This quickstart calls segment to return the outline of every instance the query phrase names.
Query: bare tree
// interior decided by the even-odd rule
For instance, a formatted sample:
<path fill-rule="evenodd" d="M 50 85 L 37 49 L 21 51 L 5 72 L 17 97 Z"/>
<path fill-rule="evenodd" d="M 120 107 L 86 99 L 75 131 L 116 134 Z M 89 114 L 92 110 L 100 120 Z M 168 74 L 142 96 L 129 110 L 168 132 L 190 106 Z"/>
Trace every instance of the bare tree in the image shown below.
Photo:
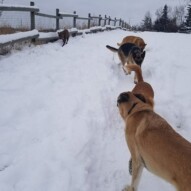
<path fill-rule="evenodd" d="M 152 22 L 151 13 L 148 11 L 145 15 L 144 20 L 143 18 L 142 29 L 145 30 L 151 31 L 152 29 Z"/>
<path fill-rule="evenodd" d="M 0 3 L 3 4 L 4 2 L 4 0 L 1 0 Z M 2 11 L 0 11 L 0 18 L 2 15 Z"/>
<path fill-rule="evenodd" d="M 155 13 L 155 14 L 157 18 L 158 19 L 162 17 L 163 12 L 163 8 L 162 7 L 158 9 L 157 9 Z"/>
<path fill-rule="evenodd" d="M 179 5 L 181 6 L 176 6 L 173 11 L 172 13 L 172 17 L 175 18 L 176 18 L 177 25 L 180 26 L 184 23 L 185 8 L 185 6 L 183 5 Z"/>

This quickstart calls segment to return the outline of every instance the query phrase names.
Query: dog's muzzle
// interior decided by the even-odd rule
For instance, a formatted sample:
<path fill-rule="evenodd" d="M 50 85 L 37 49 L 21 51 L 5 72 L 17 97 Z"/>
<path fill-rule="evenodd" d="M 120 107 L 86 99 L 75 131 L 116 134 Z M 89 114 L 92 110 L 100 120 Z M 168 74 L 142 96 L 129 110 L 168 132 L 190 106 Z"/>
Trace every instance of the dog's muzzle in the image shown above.
<path fill-rule="evenodd" d="M 129 97 L 128 93 L 121 93 L 118 97 L 117 101 L 117 105 L 118 107 L 121 103 L 128 102 L 129 101 Z"/>

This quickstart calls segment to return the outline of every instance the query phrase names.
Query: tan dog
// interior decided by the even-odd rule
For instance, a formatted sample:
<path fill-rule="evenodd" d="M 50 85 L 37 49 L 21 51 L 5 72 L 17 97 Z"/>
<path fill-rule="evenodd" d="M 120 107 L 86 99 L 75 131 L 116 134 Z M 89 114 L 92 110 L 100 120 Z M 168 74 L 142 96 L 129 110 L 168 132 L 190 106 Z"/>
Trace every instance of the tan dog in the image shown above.
<path fill-rule="evenodd" d="M 117 43 L 118 46 L 120 46 L 126 43 L 133 43 L 134 44 L 143 50 L 144 50 L 144 49 L 146 45 L 146 44 L 142 38 L 137 36 L 128 36 L 124 38 L 123 39 L 121 43 Z"/>
<path fill-rule="evenodd" d="M 137 65 L 133 64 L 128 64 L 130 65 L 127 65 L 128 70 L 133 71 L 135 72 L 136 78 L 137 80 L 135 84 L 136 84 L 132 91 L 132 93 L 136 94 L 143 95 L 146 103 L 150 105 L 152 108 L 153 110 L 154 108 L 154 91 L 151 85 L 143 80 L 142 72 L 141 68 Z M 130 159 L 129 162 L 129 172 L 132 176 L 132 159 Z"/>
<path fill-rule="evenodd" d="M 176 187 L 177 191 L 191 191 L 191 143 L 189 142 L 177 133 L 174 130 L 167 122 L 167 121 L 153 111 L 151 107 L 148 104 L 144 103 L 144 97 L 138 96 L 137 97 L 131 92 L 126 92 L 120 94 L 117 101 L 118 106 L 121 116 L 124 120 L 126 125 L 125 134 L 128 146 L 131 153 L 132 159 L 133 168 L 131 185 L 125 188 L 124 191 L 137 191 L 138 184 L 140 179 L 143 167 L 147 168 L 151 172 L 167 181 Z"/>
<path fill-rule="evenodd" d="M 130 64 L 125 67 L 127 67 L 129 71 L 134 71 L 135 73 L 136 79 L 134 79 L 138 81 L 134 81 L 136 85 L 135 86 L 132 91 L 132 93 L 137 94 L 142 94 L 145 98 L 147 103 L 153 108 L 154 106 L 154 91 L 152 87 L 149 83 L 145 82 L 144 81 L 143 79 L 141 67 L 137 66 L 139 65 L 132 64 Z"/>

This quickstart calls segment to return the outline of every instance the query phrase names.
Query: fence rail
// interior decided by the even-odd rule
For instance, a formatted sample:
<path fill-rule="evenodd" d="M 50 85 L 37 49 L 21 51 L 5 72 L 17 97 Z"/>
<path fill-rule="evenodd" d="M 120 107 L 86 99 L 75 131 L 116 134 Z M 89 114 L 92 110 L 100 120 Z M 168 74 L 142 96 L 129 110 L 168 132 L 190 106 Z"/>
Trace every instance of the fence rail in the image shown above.
<path fill-rule="evenodd" d="M 52 15 L 38 12 L 41 10 L 37 7 L 35 7 L 35 3 L 34 2 L 30 2 L 30 6 L 10 6 L 2 4 L 0 6 L 0 12 L 7 11 L 11 11 L 26 12 L 30 12 L 31 22 L 31 30 L 35 29 L 35 16 L 38 16 L 50 18 L 54 18 L 56 21 L 56 26 L 55 30 L 59 30 L 60 28 L 59 24 L 59 20 L 63 19 L 65 17 L 70 17 L 74 20 L 88 20 L 88 22 L 91 22 L 91 20 L 96 19 L 100 20 L 101 21 L 105 21 L 104 24 L 104 26 L 108 24 L 109 25 L 110 25 L 112 21 L 115 25 L 117 21 L 119 23 L 118 27 L 119 26 L 123 28 L 127 28 L 128 26 L 128 24 L 121 19 L 111 19 L 111 17 L 105 15 L 105 18 L 100 15 L 98 16 L 91 16 L 90 12 L 88 15 L 88 17 L 80 17 L 74 10 L 74 13 L 66 13 L 62 12 L 58 9 L 56 9 L 56 15 Z M 75 22 L 73 21 L 73 26 L 75 29 Z M 90 28 L 89 24 L 88 27 L 89 28 Z"/>
<path fill-rule="evenodd" d="M 73 19 L 72 29 L 73 28 L 77 30 L 71 30 L 70 32 L 72 36 L 78 35 L 84 33 L 76 29 L 78 19 L 79 20 L 83 20 L 87 21 L 87 29 L 89 29 L 90 30 L 85 33 L 94 33 L 100 31 L 113 29 L 112 26 L 123 28 L 128 28 L 128 24 L 121 19 L 115 19 L 117 18 L 112 19 L 110 16 L 104 15 L 104 17 L 100 16 L 102 15 L 96 16 L 91 16 L 91 13 L 88 14 L 88 17 L 82 17 L 78 15 L 75 10 L 73 13 L 67 13 L 63 12 L 58 9 L 56 9 L 55 15 L 45 14 L 47 13 L 41 13 L 39 8 L 35 6 L 35 2 L 30 2 L 30 6 L 13 6 L 2 4 L 0 6 L 0 12 L 7 12 L 11 11 L 22 12 L 29 12 L 30 14 L 30 29 L 31 31 L 35 29 L 36 29 L 36 21 L 37 17 L 44 17 L 48 18 L 55 19 L 55 32 L 59 30 L 60 28 L 60 21 L 65 18 L 68 17 Z M 58 38 L 59 37 L 56 36 L 52 37 L 42 38 L 45 41 L 50 41 L 58 39 Z M 91 26 L 93 21 L 94 23 L 96 18 L 97 22 L 96 24 L 93 25 L 105 27 L 104 29 L 102 28 L 97 27 L 93 28 Z M 37 35 L 33 36 L 30 36 L 29 39 L 33 39 L 33 41 L 38 38 L 41 38 Z M 8 42 L 4 43 L 1 43 L 0 46 L 1 47 L 8 44 Z M 9 42 L 12 44 L 19 41 L 19 40 Z M 27 39 L 27 37 L 19 39 L 22 41 Z M 102 20 L 103 22 L 102 26 L 101 24 Z M 111 26 L 111 22 L 113 22 L 112 24 Z M 107 26 L 110 25 L 111 27 Z M 118 26 L 117 24 L 118 21 Z"/>

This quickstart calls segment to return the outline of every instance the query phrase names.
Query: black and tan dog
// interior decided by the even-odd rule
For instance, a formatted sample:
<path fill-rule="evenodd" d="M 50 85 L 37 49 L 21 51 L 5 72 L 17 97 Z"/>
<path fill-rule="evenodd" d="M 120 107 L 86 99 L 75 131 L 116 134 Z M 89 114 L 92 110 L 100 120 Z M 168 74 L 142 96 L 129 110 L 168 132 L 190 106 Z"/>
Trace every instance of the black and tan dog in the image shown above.
<path fill-rule="evenodd" d="M 132 72 L 128 70 L 126 66 L 129 64 L 136 64 L 140 66 L 141 67 L 143 61 L 145 56 L 145 51 L 143 51 L 138 47 L 135 44 L 131 43 L 125 43 L 119 47 L 119 49 L 112 47 L 108 45 L 106 47 L 110 50 L 114 52 L 118 53 L 119 58 L 122 64 L 122 66 L 126 74 L 130 74 Z"/>
<path fill-rule="evenodd" d="M 191 143 L 178 134 L 167 122 L 167 121 L 160 116 L 154 112 L 151 106 L 145 102 L 144 96 L 140 95 L 135 95 L 131 92 L 125 92 L 120 94 L 117 100 L 118 107 L 120 112 L 121 116 L 125 122 L 125 133 L 127 144 L 131 154 L 132 158 L 132 178 L 131 185 L 126 187 L 123 191 L 137 191 L 138 184 L 142 174 L 143 167 L 147 168 L 149 171 L 162 178 L 174 185 L 177 191 L 191 191 Z"/>

